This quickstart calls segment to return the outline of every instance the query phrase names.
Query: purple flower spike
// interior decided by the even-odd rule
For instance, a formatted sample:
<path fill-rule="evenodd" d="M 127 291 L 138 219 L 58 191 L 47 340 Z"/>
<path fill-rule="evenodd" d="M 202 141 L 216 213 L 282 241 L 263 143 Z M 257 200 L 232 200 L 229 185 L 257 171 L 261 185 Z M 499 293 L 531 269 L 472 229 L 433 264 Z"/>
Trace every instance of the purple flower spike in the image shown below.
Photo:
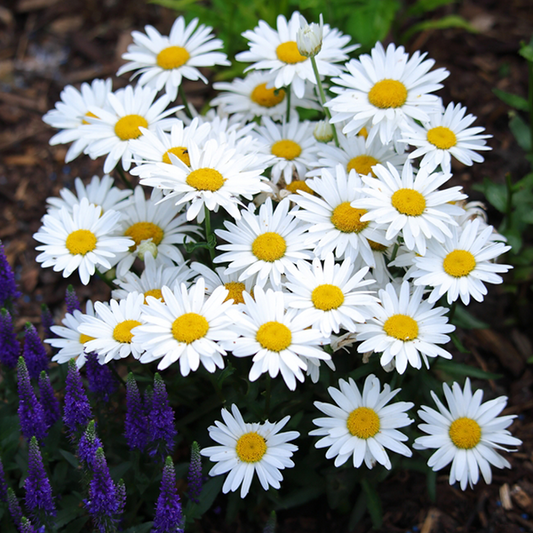
<path fill-rule="evenodd" d="M 50 482 L 44 468 L 42 457 L 37 440 L 34 436 L 30 442 L 28 464 L 28 475 L 25 481 L 25 488 L 26 492 L 25 503 L 27 508 L 35 523 L 42 525 L 49 523 L 52 517 L 56 515 L 56 509 L 54 504 Z"/>
<path fill-rule="evenodd" d="M 202 467 L 200 451 L 198 443 L 194 441 L 191 447 L 191 457 L 188 475 L 188 494 L 191 501 L 195 503 L 199 503 L 199 499 L 202 489 Z"/>
<path fill-rule="evenodd" d="M 55 392 L 51 384 L 49 377 L 45 371 L 42 371 L 39 378 L 40 401 L 44 411 L 45 419 L 48 428 L 55 424 L 56 421 L 60 419 L 61 415 L 60 406 L 59 402 L 55 395 Z"/>
<path fill-rule="evenodd" d="M 183 519 L 181 502 L 176 487 L 176 480 L 174 466 L 171 457 L 167 457 L 163 471 L 162 481 L 160 487 L 160 494 L 157 502 L 153 527 L 150 533 L 183 533 L 182 523 Z"/>
<path fill-rule="evenodd" d="M 15 300 L 19 298 L 21 294 L 17 289 L 14 274 L 7 260 L 3 244 L 0 242 L 0 307 L 10 307 Z"/>
<path fill-rule="evenodd" d="M 67 313 L 74 314 L 74 310 L 81 311 L 81 306 L 78 298 L 72 284 L 67 287 L 65 299 L 66 304 L 66 308 Z"/>
<path fill-rule="evenodd" d="M 23 517 L 21 509 L 17 498 L 13 490 L 10 487 L 7 492 L 8 506 L 10 513 L 15 524 L 18 530 L 20 528 L 21 522 Z"/>
<path fill-rule="evenodd" d="M 48 339 L 56 338 L 57 336 L 52 332 L 51 327 L 54 326 L 54 321 L 53 316 L 49 308 L 46 304 L 41 304 L 41 320 L 44 332 L 44 337 Z"/>
<path fill-rule="evenodd" d="M 68 371 L 66 381 L 65 402 L 63 419 L 71 438 L 74 438 L 79 431 L 85 428 L 92 417 L 91 409 L 78 368 L 74 359 L 71 359 L 68 363 Z"/>
<path fill-rule="evenodd" d="M 8 310 L 3 308 L 0 312 L 0 362 L 4 365 L 10 368 L 16 368 L 21 349 L 20 344 L 16 337 L 16 333 L 14 327 L 11 315 Z"/>
<path fill-rule="evenodd" d="M 7 485 L 2 461 L 0 460 L 0 501 L 3 502 L 7 502 Z"/>
<path fill-rule="evenodd" d="M 148 417 L 149 425 L 149 453 L 153 456 L 157 455 L 163 457 L 171 453 L 174 448 L 177 432 L 174 422 L 174 413 L 169 404 L 166 388 L 163 380 L 157 372 L 154 377 L 154 381 L 153 392 L 151 400 L 151 406 Z"/>
<path fill-rule="evenodd" d="M 35 327 L 31 323 L 26 323 L 25 330 L 25 337 L 24 341 L 23 354 L 31 379 L 37 380 L 41 372 L 47 370 L 49 361 L 45 348 Z"/>
<path fill-rule="evenodd" d="M 100 397 L 104 402 L 108 402 L 109 398 L 116 390 L 118 386 L 117 381 L 108 365 L 113 363 L 106 365 L 99 364 L 97 356 L 93 351 L 86 356 L 86 374 L 89 390 Z"/>
<path fill-rule="evenodd" d="M 145 408 L 134 377 L 130 372 L 127 378 L 126 388 L 127 410 L 125 424 L 125 435 L 128 445 L 131 450 L 137 449 L 142 452 L 146 446 L 148 441 L 148 419 Z"/>
<path fill-rule="evenodd" d="M 36 397 L 31 383 L 29 374 L 23 357 L 20 357 L 17 365 L 18 377 L 18 383 L 19 405 L 18 412 L 20 425 L 22 434 L 29 440 L 34 436 L 41 442 L 47 435 L 47 424 L 44 410 L 41 404 Z"/>
<path fill-rule="evenodd" d="M 94 460 L 98 449 L 103 447 L 101 440 L 98 437 L 96 433 L 96 425 L 94 420 L 89 422 L 86 430 L 80 439 L 78 446 L 78 458 L 82 461 L 92 470 L 94 467 Z"/>
<path fill-rule="evenodd" d="M 44 525 L 42 528 L 36 529 L 28 518 L 24 517 L 22 517 L 20 527 L 20 533 L 39 533 L 43 532 L 44 533 Z"/>

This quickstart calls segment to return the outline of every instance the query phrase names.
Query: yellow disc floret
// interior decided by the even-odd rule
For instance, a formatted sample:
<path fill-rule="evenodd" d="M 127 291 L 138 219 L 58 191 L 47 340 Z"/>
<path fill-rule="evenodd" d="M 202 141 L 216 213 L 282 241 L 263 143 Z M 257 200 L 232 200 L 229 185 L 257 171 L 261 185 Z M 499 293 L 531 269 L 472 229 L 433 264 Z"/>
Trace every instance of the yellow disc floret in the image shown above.
<path fill-rule="evenodd" d="M 96 115 L 89 111 L 83 116 L 90 118 L 99 118 Z M 82 124 L 90 124 L 90 122 L 89 122 L 84 119 L 82 119 Z"/>
<path fill-rule="evenodd" d="M 147 296 L 151 296 L 164 302 L 164 299 L 162 295 L 162 291 L 159 289 L 150 289 L 152 290 L 145 291 L 144 294 L 145 298 L 144 302 L 146 305 L 147 301 Z"/>
<path fill-rule="evenodd" d="M 275 232 L 267 232 L 256 237 L 252 244 L 252 253 L 260 260 L 268 262 L 273 262 L 282 258 L 285 254 L 287 247 L 285 239 L 282 236 Z"/>
<path fill-rule="evenodd" d="M 180 146 L 178 147 L 173 147 L 168 149 L 163 155 L 162 160 L 164 163 L 171 164 L 172 162 L 169 156 L 170 153 L 178 157 L 185 165 L 190 166 L 190 159 L 187 147 Z"/>
<path fill-rule="evenodd" d="M 400 213 L 409 216 L 419 216 L 424 213 L 426 206 L 426 201 L 423 195 L 419 192 L 413 189 L 407 188 L 403 188 L 394 192 L 391 198 L 392 206 Z"/>
<path fill-rule="evenodd" d="M 347 167 L 347 171 L 349 172 L 354 168 L 358 174 L 367 175 L 371 175 L 375 177 L 375 175 L 372 171 L 372 167 L 377 164 L 379 164 L 378 160 L 372 156 L 368 155 L 360 155 L 353 158 L 348 162 Z"/>
<path fill-rule="evenodd" d="M 243 435 L 237 440 L 236 449 L 237 455 L 241 461 L 248 463 L 254 463 L 260 461 L 267 451 L 266 440 L 256 432 L 250 432 Z"/>
<path fill-rule="evenodd" d="M 254 102 L 263 107 L 269 108 L 273 107 L 277 105 L 283 101 L 285 97 L 285 89 L 267 88 L 267 82 L 259 84 L 255 87 L 250 96 L 250 99 Z"/>
<path fill-rule="evenodd" d="M 114 129 L 116 135 L 123 141 L 127 141 L 132 139 L 136 139 L 142 135 L 142 133 L 139 128 L 141 127 L 148 128 L 148 121 L 142 116 L 135 114 L 129 114 L 131 115 L 126 115 L 118 120 L 115 124 Z"/>
<path fill-rule="evenodd" d="M 464 250 L 454 250 L 447 254 L 443 262 L 443 269 L 449 275 L 457 278 L 469 275 L 476 267 L 476 261 L 474 256 L 471 252 Z"/>
<path fill-rule="evenodd" d="M 307 185 L 306 181 L 302 180 L 293 180 L 293 181 L 285 186 L 285 189 L 290 191 L 292 194 L 300 192 L 298 191 L 303 191 L 314 195 L 314 191 Z"/>
<path fill-rule="evenodd" d="M 457 144 L 457 139 L 455 133 L 451 129 L 442 126 L 438 126 L 430 129 L 427 133 L 427 140 L 439 149 L 445 150 L 451 148 Z"/>
<path fill-rule="evenodd" d="M 407 99 L 408 92 L 404 84 L 398 80 L 390 79 L 383 79 L 375 84 L 369 92 L 368 95 L 369 102 L 376 107 L 381 109 L 396 108 L 401 107 Z"/>
<path fill-rule="evenodd" d="M 116 325 L 113 331 L 113 337 L 117 342 L 122 343 L 131 343 L 133 338 L 133 333 L 130 331 L 134 328 L 141 325 L 141 322 L 134 320 L 126 320 L 121 322 Z"/>
<path fill-rule="evenodd" d="M 202 316 L 194 312 L 190 312 L 182 315 L 176 319 L 174 321 L 171 328 L 172 335 L 177 341 L 189 344 L 205 336 L 209 329 L 209 322 Z"/>
<path fill-rule="evenodd" d="M 317 286 L 312 292 L 311 299 L 315 308 L 325 311 L 328 311 L 339 308 L 344 302 L 344 295 L 341 289 L 337 286 L 329 284 L 323 284 Z"/>
<path fill-rule="evenodd" d="M 280 322 L 274 321 L 264 323 L 260 326 L 256 334 L 256 339 L 263 348 L 275 352 L 280 352 L 286 349 L 291 345 L 292 339 L 292 334 L 289 328 Z"/>
<path fill-rule="evenodd" d="M 358 407 L 349 414 L 347 421 L 347 428 L 352 435 L 365 440 L 375 436 L 380 431 L 380 419 L 376 412 L 372 409 L 367 407 Z"/>
<path fill-rule="evenodd" d="M 388 318 L 385 322 L 383 328 L 386 334 L 399 340 L 406 341 L 412 341 L 418 337 L 419 330 L 417 321 L 407 315 L 401 314 L 397 314 Z"/>
<path fill-rule="evenodd" d="M 92 231 L 84 229 L 80 229 L 74 231 L 68 235 L 65 245 L 69 252 L 74 255 L 78 255 L 79 254 L 84 255 L 94 250 L 97 244 L 97 238 Z"/>
<path fill-rule="evenodd" d="M 285 139 L 274 143 L 271 148 L 271 152 L 274 156 L 286 159 L 287 160 L 293 160 L 301 154 L 302 150 L 299 144 L 294 141 Z"/>
<path fill-rule="evenodd" d="M 306 60 L 307 58 L 299 53 L 297 43 L 294 41 L 287 41 L 277 46 L 276 50 L 276 54 L 279 60 L 285 63 L 290 64 L 295 64 Z"/>
<path fill-rule="evenodd" d="M 361 221 L 361 217 L 368 212 L 364 209 L 353 208 L 350 204 L 350 202 L 343 202 L 334 209 L 330 219 L 335 228 L 344 233 L 358 233 L 365 229 L 369 225 L 369 221 L 363 222 Z"/>
<path fill-rule="evenodd" d="M 214 192 L 220 189 L 223 185 L 225 180 L 220 172 L 215 169 L 209 168 L 201 168 L 191 172 L 186 179 L 188 185 L 201 191 L 210 191 Z"/>
<path fill-rule="evenodd" d="M 157 65 L 165 70 L 169 70 L 181 67 L 189 60 L 190 56 L 189 52 L 183 47 L 179 46 L 169 46 L 159 52 L 156 58 Z"/>
<path fill-rule="evenodd" d="M 223 286 L 229 290 L 228 295 L 224 301 L 229 301 L 227 300 L 233 299 L 233 304 L 244 303 L 243 292 L 245 289 L 245 284 L 241 282 L 228 282 Z"/>
<path fill-rule="evenodd" d="M 384 245 L 368 239 L 368 244 L 369 242 L 370 247 L 373 251 L 380 252 L 385 252 L 383 251 L 387 250 L 387 246 Z"/>
<path fill-rule="evenodd" d="M 125 230 L 124 235 L 134 240 L 135 244 L 136 245 L 132 247 L 134 251 L 144 240 L 152 239 L 152 242 L 156 245 L 160 244 L 164 236 L 164 231 L 157 225 L 151 222 L 137 222 Z"/>
<path fill-rule="evenodd" d="M 475 420 L 467 417 L 463 417 L 455 420 L 450 426 L 449 431 L 449 435 L 454 445 L 458 448 L 468 450 L 476 447 L 481 439 L 481 428 Z"/>
<path fill-rule="evenodd" d="M 80 344 L 84 344 L 87 342 L 94 340 L 94 337 L 89 336 L 84 334 L 80 334 L 79 338 L 79 342 Z"/>

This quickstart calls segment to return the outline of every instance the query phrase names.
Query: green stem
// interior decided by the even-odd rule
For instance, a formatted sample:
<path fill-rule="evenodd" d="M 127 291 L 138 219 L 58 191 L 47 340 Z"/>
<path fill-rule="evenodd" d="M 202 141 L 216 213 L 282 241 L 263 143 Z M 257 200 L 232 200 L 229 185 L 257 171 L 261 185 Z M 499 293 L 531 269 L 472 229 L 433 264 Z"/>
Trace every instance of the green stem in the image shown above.
<path fill-rule="evenodd" d="M 329 108 L 325 106 L 326 102 L 326 98 L 325 94 L 316 63 L 315 57 L 310 57 L 310 58 L 313 69 L 314 74 L 316 79 L 320 97 L 321 104 L 327 117 L 332 127 L 333 133 L 334 138 L 336 146 L 339 147 L 339 142 L 335 125 L 330 122 L 332 117 Z"/>
<path fill-rule="evenodd" d="M 191 120 L 193 117 L 190 107 L 183 88 L 182 84 L 180 84 L 179 89 L 179 94 L 182 100 L 182 102 L 185 108 L 185 111 L 187 115 Z"/>
<path fill-rule="evenodd" d="M 210 212 L 204 204 L 204 215 L 205 232 L 206 242 L 209 243 L 212 235 L 213 235 L 212 229 L 211 227 Z M 215 249 L 209 245 L 208 249 L 210 254 L 211 262 L 213 262 L 215 255 Z"/>
<path fill-rule="evenodd" d="M 400 243 L 396 242 L 393 249 L 391 257 L 390 262 L 393 262 L 395 259 L 396 258 L 399 247 L 399 244 Z"/>
<path fill-rule="evenodd" d="M 286 110 L 286 120 L 287 124 L 290 120 L 291 102 L 291 86 L 290 83 L 286 90 L 287 105 Z"/>
<path fill-rule="evenodd" d="M 448 322 L 451 324 L 454 317 L 456 308 L 457 306 L 457 301 L 455 301 L 451 304 L 448 317 Z"/>
<path fill-rule="evenodd" d="M 265 400 L 265 420 L 267 420 L 269 416 L 270 411 L 271 389 L 271 377 L 269 373 L 267 373 L 266 376 Z"/>
<path fill-rule="evenodd" d="M 125 173 L 120 163 L 115 167 L 119 175 L 125 184 L 129 189 L 133 190 L 134 188 L 130 180 L 127 178 Z"/>
<path fill-rule="evenodd" d="M 531 145 L 530 150 L 533 155 L 533 62 L 528 60 L 528 67 L 529 83 L 528 92 L 529 114 Z"/>

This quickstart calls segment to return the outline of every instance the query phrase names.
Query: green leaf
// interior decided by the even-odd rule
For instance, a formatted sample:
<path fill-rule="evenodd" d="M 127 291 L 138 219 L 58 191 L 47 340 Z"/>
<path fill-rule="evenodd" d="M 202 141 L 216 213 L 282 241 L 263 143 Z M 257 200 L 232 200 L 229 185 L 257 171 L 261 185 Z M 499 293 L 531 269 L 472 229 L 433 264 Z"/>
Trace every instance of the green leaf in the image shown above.
<path fill-rule="evenodd" d="M 408 9 L 407 13 L 411 16 L 418 16 L 424 14 L 428 12 L 436 9 L 439 7 L 450 4 L 455 2 L 457 0 L 418 0 L 415 4 Z"/>
<path fill-rule="evenodd" d="M 528 45 L 526 45 L 522 43 L 522 45 L 518 53 L 528 61 L 533 62 L 533 37 L 532 39 Z"/>
<path fill-rule="evenodd" d="M 65 450 L 60 449 L 59 452 L 67 461 L 70 465 L 77 469 L 79 465 L 78 459 L 71 453 Z"/>
<path fill-rule="evenodd" d="M 351 514 L 348 527 L 349 531 L 353 531 L 364 516 L 367 507 L 365 493 L 361 490 L 357 499 L 354 507 Z"/>
<path fill-rule="evenodd" d="M 500 212 L 505 213 L 507 208 L 508 191 L 505 185 L 501 183 L 496 183 L 485 177 L 482 184 L 474 184 L 473 189 L 478 191 L 483 192 L 486 197 L 488 202 Z"/>
<path fill-rule="evenodd" d="M 383 516 L 381 502 L 380 498 L 375 486 L 371 485 L 369 481 L 363 478 L 361 481 L 361 485 L 363 489 L 367 503 L 367 508 L 369 512 L 372 522 L 374 529 L 380 529 L 382 524 Z"/>
<path fill-rule="evenodd" d="M 199 498 L 200 502 L 195 508 L 198 517 L 201 517 L 204 513 L 208 511 L 214 502 L 216 498 L 221 491 L 224 480 L 224 476 L 216 476 L 208 481 L 203 487 Z"/>
<path fill-rule="evenodd" d="M 437 492 L 436 482 L 437 478 L 437 473 L 431 469 L 428 468 L 426 476 L 426 481 L 428 493 L 429 498 L 432 503 L 436 502 Z"/>
<path fill-rule="evenodd" d="M 323 494 L 324 490 L 324 486 L 307 486 L 309 487 L 299 488 L 283 498 L 281 502 L 275 506 L 275 511 L 290 509 L 297 506 L 302 505 L 311 501 Z"/>
<path fill-rule="evenodd" d="M 134 526 L 123 531 L 123 533 L 147 533 L 151 530 L 153 526 L 153 522 L 144 522 L 146 523 L 140 525 Z"/>
<path fill-rule="evenodd" d="M 531 133 L 529 127 L 523 119 L 514 112 L 512 110 L 509 114 L 510 118 L 509 127 L 519 145 L 524 151 L 529 152 L 531 149 Z"/>
<path fill-rule="evenodd" d="M 465 309 L 465 307 L 460 304 L 457 304 L 455 310 L 453 318 L 453 324 L 460 328 L 467 329 L 485 329 L 490 328 L 488 324 L 480 320 L 475 317 Z"/>
<path fill-rule="evenodd" d="M 113 479 L 118 480 L 122 478 L 123 478 L 124 474 L 130 469 L 132 465 L 132 461 L 126 461 L 110 469 L 110 473 Z"/>
<path fill-rule="evenodd" d="M 492 88 L 495 95 L 508 105 L 518 110 L 528 112 L 529 110 L 529 105 L 527 99 L 515 94 L 510 93 L 496 88 Z"/>
<path fill-rule="evenodd" d="M 67 495 L 62 497 L 60 501 L 61 508 L 58 512 L 56 517 L 54 521 L 54 525 L 57 531 L 58 530 L 65 525 L 68 524 L 78 517 L 80 514 L 84 514 L 86 512 L 80 507 L 81 499 L 71 495 Z"/>
<path fill-rule="evenodd" d="M 401 36 L 401 41 L 404 42 L 409 40 L 411 36 L 418 32 L 437 29 L 460 28 L 472 33 L 478 33 L 478 30 L 470 24 L 467 20 L 460 16 L 456 15 L 448 15 L 450 16 L 443 17 L 439 19 L 423 21 L 413 25 Z"/>
<path fill-rule="evenodd" d="M 462 343 L 455 333 L 450 333 L 450 337 L 455 347 L 462 353 L 470 353 L 470 352 Z"/>
<path fill-rule="evenodd" d="M 484 370 L 478 368 L 448 360 L 438 358 L 440 359 L 434 364 L 432 368 L 446 373 L 454 377 L 471 377 L 481 379 L 500 379 L 503 375 L 484 371 Z"/>

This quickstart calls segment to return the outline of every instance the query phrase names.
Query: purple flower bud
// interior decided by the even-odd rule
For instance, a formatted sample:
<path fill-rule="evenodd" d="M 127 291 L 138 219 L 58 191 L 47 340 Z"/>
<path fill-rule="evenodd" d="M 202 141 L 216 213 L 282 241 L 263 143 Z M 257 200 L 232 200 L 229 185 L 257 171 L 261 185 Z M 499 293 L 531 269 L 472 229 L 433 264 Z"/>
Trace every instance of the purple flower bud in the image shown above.
<path fill-rule="evenodd" d="M 0 501 L 3 502 L 7 502 L 7 485 L 2 461 L 0 460 Z"/>
<path fill-rule="evenodd" d="M 47 435 L 47 425 L 44 410 L 41 404 L 36 397 L 31 383 L 29 374 L 23 357 L 20 357 L 17 367 L 18 375 L 18 383 L 19 405 L 18 412 L 20 425 L 22 434 L 29 440 L 34 436 L 41 442 Z"/>
<path fill-rule="evenodd" d="M 67 287 L 65 299 L 66 303 L 66 312 L 74 315 L 74 310 L 81 311 L 81 306 L 78 298 L 72 284 Z"/>
<path fill-rule="evenodd" d="M 98 356 L 92 351 L 91 353 L 87 354 L 86 363 L 86 374 L 89 390 L 100 397 L 104 402 L 108 402 L 109 398 L 116 390 L 118 385 L 117 381 L 108 365 L 112 364 L 111 362 L 106 365 L 103 365 L 98 362 Z"/>
<path fill-rule="evenodd" d="M 8 488 L 7 495 L 8 503 L 8 507 L 13 520 L 17 528 L 20 529 L 21 521 L 23 517 L 21 509 L 17 498 L 14 492 L 11 488 Z"/>
<path fill-rule="evenodd" d="M 199 503 L 199 499 L 202 489 L 202 467 L 200 451 L 198 443 L 194 441 L 191 447 L 191 457 L 188 475 L 188 494 L 191 501 L 195 503 Z"/>
<path fill-rule="evenodd" d="M 3 308 L 0 312 L 0 362 L 4 365 L 10 368 L 16 368 L 21 349 L 19 341 L 17 340 L 12 318 L 8 310 Z"/>
<path fill-rule="evenodd" d="M 171 457 L 167 457 L 163 471 L 162 481 L 160 487 L 160 494 L 157 502 L 153 526 L 151 533 L 174 533 L 183 532 L 182 523 L 183 519 L 181 502 L 176 487 L 176 480 L 174 466 Z"/>
<path fill-rule="evenodd" d="M 138 449 L 142 452 L 147 445 L 149 432 L 148 419 L 145 408 L 134 377 L 132 373 L 128 374 L 126 386 L 126 391 L 127 409 L 125 423 L 125 436 L 129 447 L 133 450 Z"/>
<path fill-rule="evenodd" d="M 25 481 L 25 488 L 26 492 L 25 503 L 27 508 L 35 523 L 42 525 L 50 522 L 51 517 L 56 516 L 56 511 L 49 479 L 45 471 L 37 439 L 33 437 L 30 442 L 28 464 L 28 475 Z"/>
<path fill-rule="evenodd" d="M 17 289 L 14 274 L 7 260 L 3 244 L 0 242 L 0 307 L 10 307 L 15 300 L 19 298 L 21 294 Z"/>
<path fill-rule="evenodd" d="M 150 410 L 148 415 L 149 429 L 149 453 L 153 456 L 158 455 L 163 457 L 171 453 L 174 448 L 177 432 L 174 422 L 174 413 L 169 404 L 166 388 L 163 380 L 157 372 L 154 377 L 154 384 Z"/>
<path fill-rule="evenodd" d="M 121 478 L 116 486 L 117 502 L 117 515 L 119 516 L 123 514 L 125 508 L 126 500 L 126 487 L 124 482 Z"/>
<path fill-rule="evenodd" d="M 78 444 L 78 449 L 77 451 L 79 459 L 83 462 L 92 470 L 94 467 L 94 460 L 98 449 L 103 447 L 101 440 L 98 437 L 96 433 L 96 425 L 94 420 L 91 420 L 88 425 Z"/>
<path fill-rule="evenodd" d="M 23 354 L 31 379 L 38 379 L 41 371 L 46 371 L 49 363 L 45 348 L 35 327 L 31 323 L 26 323 L 25 330 L 25 337 L 24 341 Z"/>
<path fill-rule="evenodd" d="M 35 528 L 32 523 L 28 518 L 24 517 L 22 517 L 19 531 L 21 532 L 19 533 L 44 533 L 45 531 L 44 526 L 38 529 Z"/>
<path fill-rule="evenodd" d="M 91 409 L 78 368 L 74 359 L 71 359 L 68 363 L 68 371 L 66 381 L 65 400 L 63 419 L 71 438 L 74 438 L 79 431 L 85 428 L 92 417 Z"/>
<path fill-rule="evenodd" d="M 46 304 L 41 304 L 41 320 L 44 332 L 44 337 L 48 339 L 56 338 L 58 336 L 52 332 L 51 327 L 54 326 L 54 321 L 53 316 L 49 308 Z"/>
<path fill-rule="evenodd" d="M 60 419 L 61 415 L 60 406 L 59 402 L 55 395 L 55 392 L 51 384 L 50 379 L 46 372 L 42 371 L 39 378 L 40 402 L 43 408 L 46 422 L 48 428 L 55 424 L 56 421 Z"/>

